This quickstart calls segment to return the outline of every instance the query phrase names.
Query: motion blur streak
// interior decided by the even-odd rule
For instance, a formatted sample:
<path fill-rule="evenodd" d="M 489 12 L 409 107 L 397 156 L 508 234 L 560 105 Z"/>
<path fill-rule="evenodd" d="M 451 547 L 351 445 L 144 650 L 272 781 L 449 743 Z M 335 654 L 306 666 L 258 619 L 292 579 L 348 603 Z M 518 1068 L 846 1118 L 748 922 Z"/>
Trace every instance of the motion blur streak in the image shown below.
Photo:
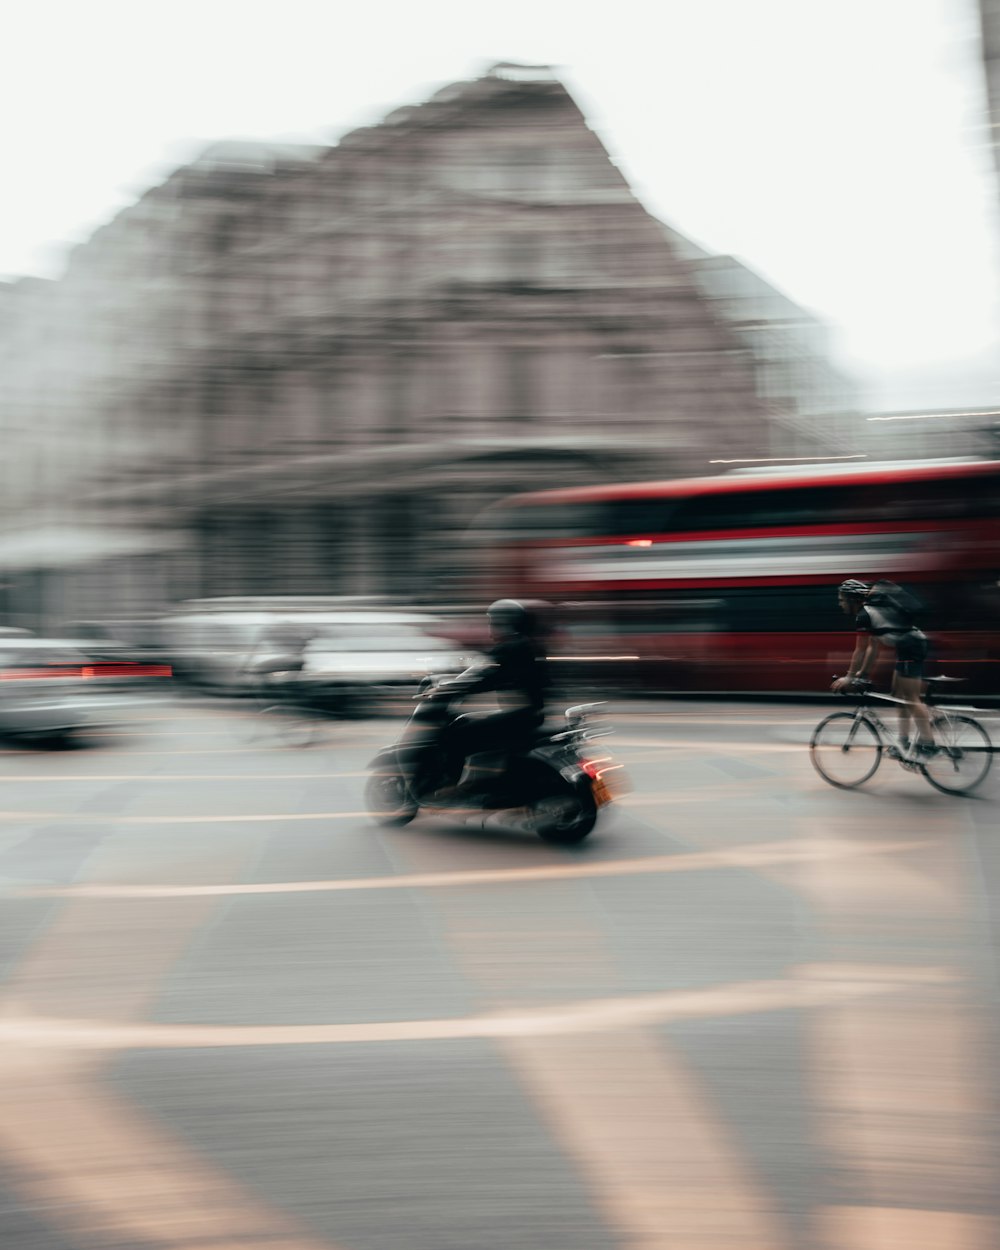
<path fill-rule="evenodd" d="M 991 1162 L 992 1117 L 973 1075 L 983 1042 L 976 1024 L 975 1004 L 947 999 L 930 1012 L 924 995 L 911 1006 L 896 1001 L 890 1010 L 871 1002 L 862 1011 L 845 1004 L 821 1009 L 812 1021 L 813 1061 L 820 1076 L 818 1106 L 822 1134 L 846 1193 L 856 1197 L 857 1205 L 839 1214 L 825 1212 L 824 1244 L 835 1250 L 857 1250 L 892 1245 L 963 1250 L 986 1250 L 997 1245 L 1000 1226 L 994 1218 L 964 1214 L 949 1208 L 982 1209 L 995 1191 L 995 1174 Z"/>
<path fill-rule="evenodd" d="M 991 1217 L 968 1213 L 988 1210 L 995 1189 L 991 1111 L 976 1074 L 989 1048 L 982 1010 L 955 967 L 953 985 L 930 997 L 915 985 L 911 1001 L 904 992 L 890 1007 L 871 1001 L 862 1009 L 848 1003 L 830 1004 L 814 1013 L 808 1022 L 821 1137 L 842 1179 L 846 1208 L 818 1213 L 820 1243 L 832 1250 L 871 1250 L 887 1245 L 955 1250 L 986 1250 L 998 1244 L 1000 1225 Z M 950 940 L 958 943 L 972 922 L 963 832 L 969 833 L 968 819 L 951 812 L 926 820 L 927 848 L 906 862 L 882 861 L 879 874 L 862 875 L 841 861 L 818 873 L 808 865 L 775 872 L 789 880 L 819 908 L 834 950 L 848 951 L 867 934 L 885 949 L 904 948 L 910 961 Z M 823 820 L 824 833 L 852 834 L 851 821 Z"/>
<path fill-rule="evenodd" d="M 271 1250 L 338 1250 L 332 1242 L 315 1240 L 291 1218 L 272 1211 L 193 1152 L 103 1088 L 100 1071 L 90 1057 L 8 1047 L 2 1065 L 5 1089 L 0 1145 L 27 1206 L 36 1205 L 83 1243 L 102 1247 L 139 1244 L 164 1250 L 241 1250 L 263 1243 Z"/>
<path fill-rule="evenodd" d="M 0 1038 L 57 1050 L 113 1050 L 155 1048 L 294 1046 L 461 1039 L 575 1035 L 579 1033 L 612 1031 L 639 1023 L 738 1015 L 816 1007 L 843 999 L 866 998 L 896 991 L 900 985 L 938 985 L 948 977 L 937 968 L 906 969 L 902 977 L 872 969 L 857 978 L 845 979 L 834 968 L 832 977 L 821 966 L 805 969 L 800 977 L 793 968 L 787 980 L 739 984 L 687 992 L 679 991 L 565 1003 L 550 1008 L 500 1011 L 472 1017 L 343 1024 L 313 1024 L 297 1026 L 209 1026 L 131 1023 L 94 1019 L 10 1015 L 0 1020 Z M 473 953 L 476 940 L 469 934 Z"/>
<path fill-rule="evenodd" d="M 904 1250 L 992 1250 L 997 1244 L 995 1222 L 988 1217 L 947 1210 L 934 1211 L 920 1208 L 899 1208 L 866 1206 L 830 1208 L 820 1214 L 817 1230 L 823 1250 L 884 1250 L 897 1247 Z"/>
<path fill-rule="evenodd" d="M 154 885 L 86 883 L 62 887 L 27 887 L 15 891 L 19 897 L 69 897 L 99 899 L 165 899 L 181 897 L 352 891 L 464 886 L 637 875 L 647 873 L 695 872 L 710 868 L 729 867 L 753 868 L 774 863 L 826 860 L 841 856 L 878 855 L 911 850 L 921 845 L 917 842 L 898 841 L 871 846 L 845 840 L 829 842 L 819 838 L 805 845 L 783 842 L 749 845 L 725 850 L 636 858 L 587 864 L 562 864 L 516 869 L 450 871 L 328 881 Z"/>
<path fill-rule="evenodd" d="M 566 1149 L 587 1174 L 597 1199 L 620 1234 L 621 1250 L 744 1250 L 748 1247 L 794 1250 L 777 1217 L 757 1190 L 729 1139 L 725 1126 L 688 1066 L 660 1039 L 639 1030 L 620 1029 L 610 1037 L 577 1036 L 568 1044 L 538 1037 L 506 1041 L 504 1050 Z"/>
<path fill-rule="evenodd" d="M 209 1244 L 218 1250 L 240 1250 L 263 1239 L 276 1250 L 337 1250 L 328 1242 L 319 1242 L 267 1207 L 114 1095 L 105 1085 L 102 1059 L 93 1053 L 35 1046 L 29 1037 L 9 1034 L 0 1061 L 4 1098 L 0 1129 L 0 1152 L 8 1162 L 8 1175 L 26 1203 L 43 1208 L 54 1222 L 99 1247 L 137 1242 L 164 1250 L 193 1250 Z M 123 1021 L 142 1017 L 165 974 L 210 914 L 212 902 L 186 897 L 153 914 L 137 903 L 121 919 L 124 929 L 108 928 L 102 906 L 90 901 L 70 902 L 18 966 L 5 989 L 1 1016 L 58 1008 L 110 1014 Z M 191 864 L 193 876 L 226 879 L 243 870 L 258 846 L 250 838 Z M 113 845 L 98 855 L 108 871 L 120 870 L 128 849 Z"/>

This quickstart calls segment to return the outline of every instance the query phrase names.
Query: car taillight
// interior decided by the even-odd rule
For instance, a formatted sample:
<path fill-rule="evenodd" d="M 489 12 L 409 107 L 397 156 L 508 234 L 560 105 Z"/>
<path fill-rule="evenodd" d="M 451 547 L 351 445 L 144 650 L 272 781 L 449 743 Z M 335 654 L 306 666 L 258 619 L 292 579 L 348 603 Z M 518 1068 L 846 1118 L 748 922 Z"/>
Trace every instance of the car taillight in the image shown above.
<path fill-rule="evenodd" d="M 172 667 L 167 665 L 100 664 L 89 665 L 51 665 L 44 668 L 0 670 L 0 680 L 51 679 L 65 678 L 88 679 L 107 677 L 172 677 Z"/>
<path fill-rule="evenodd" d="M 172 667 L 168 665 L 152 665 L 130 664 L 98 663 L 92 665 L 84 666 L 80 671 L 80 675 L 85 678 L 106 677 L 172 677 Z"/>

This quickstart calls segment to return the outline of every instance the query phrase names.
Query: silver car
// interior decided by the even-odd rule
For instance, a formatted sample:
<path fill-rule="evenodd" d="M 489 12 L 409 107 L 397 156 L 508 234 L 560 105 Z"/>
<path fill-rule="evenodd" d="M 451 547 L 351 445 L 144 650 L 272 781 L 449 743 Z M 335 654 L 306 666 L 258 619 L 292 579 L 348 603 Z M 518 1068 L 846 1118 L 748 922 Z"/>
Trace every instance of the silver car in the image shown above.
<path fill-rule="evenodd" d="M 256 601 L 220 600 L 188 606 L 165 619 L 162 625 L 166 654 L 180 679 L 216 695 L 254 694 L 262 674 L 280 666 L 287 650 L 282 635 L 292 633 L 300 640 L 303 682 L 322 701 L 329 694 L 334 709 L 343 709 L 348 701 L 369 704 L 401 690 L 413 691 L 427 671 L 447 671 L 464 666 L 454 643 L 434 635 L 441 622 L 432 614 L 402 610 L 364 609 L 328 601 L 264 598 Z"/>
<path fill-rule="evenodd" d="M 169 676 L 169 667 L 94 661 L 70 641 L 40 638 L 6 631 L 0 634 L 0 739 L 40 742 L 58 746 L 120 721 L 126 708 L 135 706 L 137 682 L 147 680 L 154 670 L 161 676 Z"/>

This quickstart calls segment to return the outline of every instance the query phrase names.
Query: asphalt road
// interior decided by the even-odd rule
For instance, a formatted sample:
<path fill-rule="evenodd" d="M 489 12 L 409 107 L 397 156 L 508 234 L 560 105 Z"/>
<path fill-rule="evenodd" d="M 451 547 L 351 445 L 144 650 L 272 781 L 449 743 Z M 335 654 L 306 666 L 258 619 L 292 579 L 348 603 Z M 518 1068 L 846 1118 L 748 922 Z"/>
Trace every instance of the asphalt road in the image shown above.
<path fill-rule="evenodd" d="M 978 1250 L 1000 1247 L 997 908 L 1000 889 L 999 766 L 977 799 L 951 799 L 889 763 L 863 793 L 831 790 L 812 771 L 804 743 L 822 708 L 746 704 L 638 704 L 613 708 L 610 747 L 626 766 L 632 787 L 577 851 L 424 818 L 401 830 L 376 829 L 361 810 L 365 763 L 396 727 L 391 720 L 335 725 L 310 749 L 285 748 L 241 709 L 180 702 L 152 707 L 87 751 L 0 753 L 0 1245 L 11 1250 L 245 1250 Z"/>

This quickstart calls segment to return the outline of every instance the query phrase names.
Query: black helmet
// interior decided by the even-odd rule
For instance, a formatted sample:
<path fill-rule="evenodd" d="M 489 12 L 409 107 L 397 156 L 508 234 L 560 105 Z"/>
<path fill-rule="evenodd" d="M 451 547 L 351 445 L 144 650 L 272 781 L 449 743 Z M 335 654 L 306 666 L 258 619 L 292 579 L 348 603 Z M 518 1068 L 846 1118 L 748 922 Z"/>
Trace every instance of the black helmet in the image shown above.
<path fill-rule="evenodd" d="M 849 597 L 860 598 L 866 596 L 871 589 L 870 585 L 857 579 L 852 578 L 846 580 L 839 585 L 838 594 Z"/>
<path fill-rule="evenodd" d="M 533 623 L 532 614 L 521 601 L 510 599 L 502 599 L 494 602 L 487 610 L 487 616 L 492 629 L 520 636 L 525 636 L 533 633 Z"/>

